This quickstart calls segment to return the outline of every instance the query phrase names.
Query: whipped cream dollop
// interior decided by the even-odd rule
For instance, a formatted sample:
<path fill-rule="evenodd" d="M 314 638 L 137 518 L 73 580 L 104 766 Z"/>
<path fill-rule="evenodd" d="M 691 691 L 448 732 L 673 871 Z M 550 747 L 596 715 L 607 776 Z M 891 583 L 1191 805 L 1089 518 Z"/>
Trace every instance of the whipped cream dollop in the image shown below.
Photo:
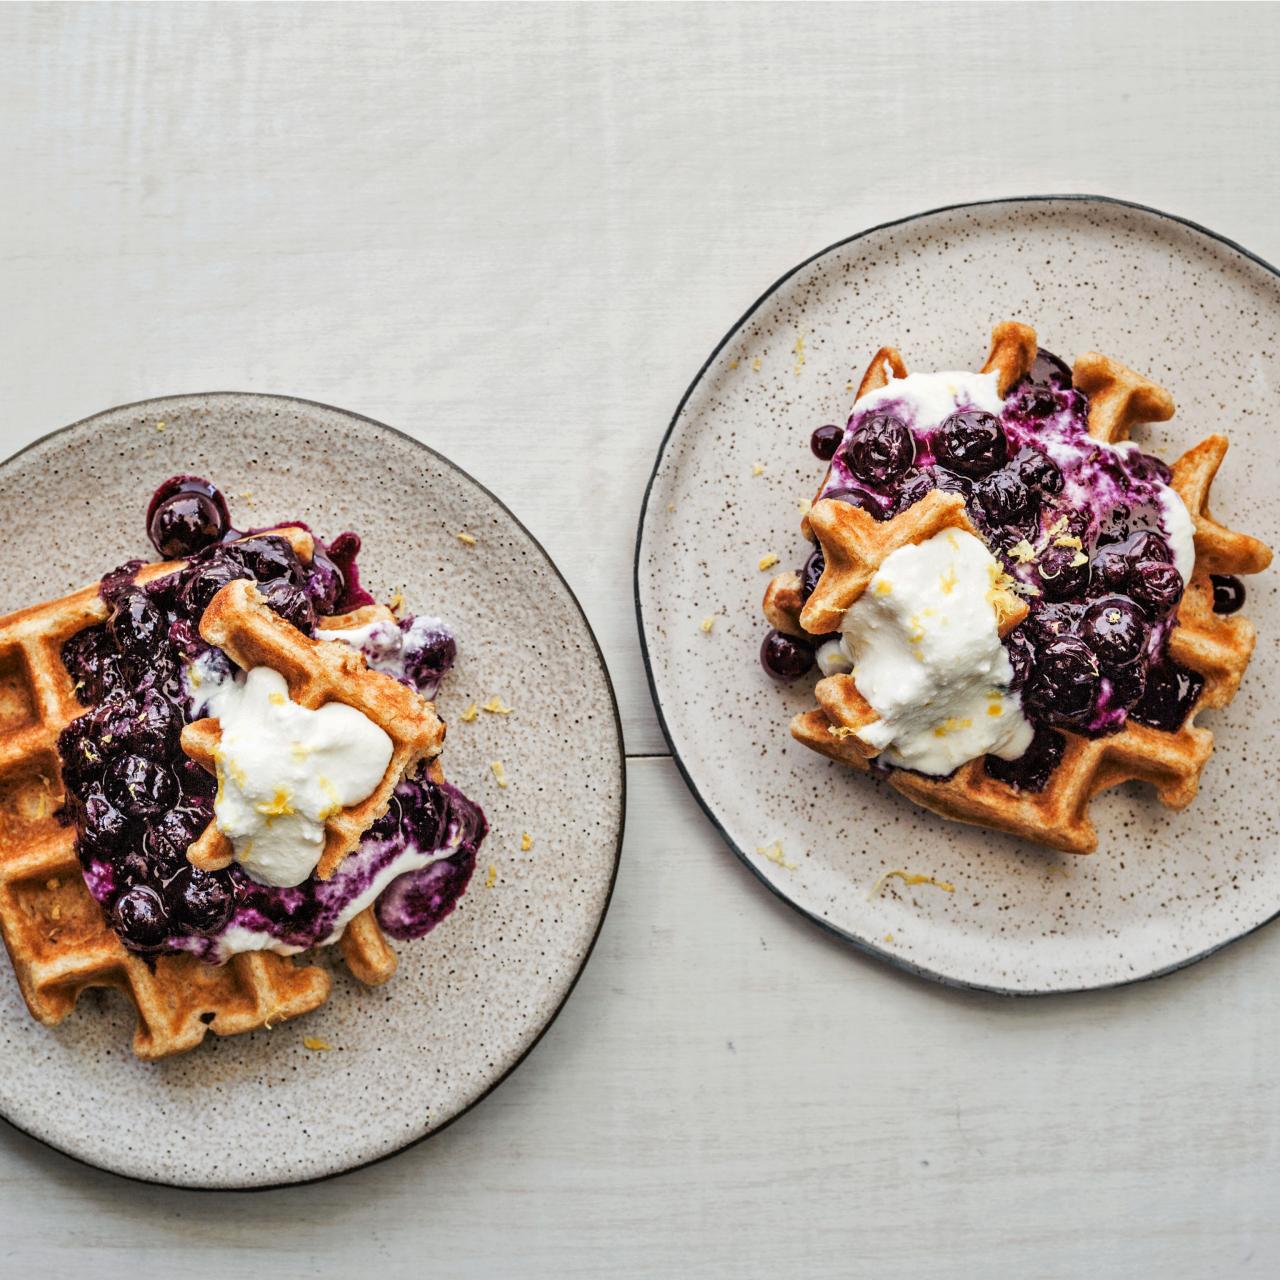
<path fill-rule="evenodd" d="M 203 711 L 219 719 L 222 734 L 215 756 L 218 785 L 214 808 L 217 826 L 231 841 L 237 858 L 247 874 L 265 885 L 284 887 L 298 885 L 313 873 L 325 847 L 325 821 L 342 809 L 366 799 L 379 785 L 391 760 L 393 745 L 388 734 L 357 709 L 335 702 L 311 710 L 291 700 L 284 677 L 269 667 L 256 667 L 245 676 L 216 678 L 206 669 L 198 687 Z"/>
<path fill-rule="evenodd" d="M 946 530 L 921 543 L 902 547 L 888 555 L 863 594 L 845 613 L 840 638 L 824 645 L 817 656 L 824 674 L 851 670 L 859 691 L 880 718 L 857 733 L 861 739 L 879 750 L 885 763 L 937 776 L 947 775 L 969 760 L 988 754 L 1016 760 L 1032 742 L 1033 729 L 1023 713 L 1019 695 L 1010 688 L 1014 672 L 999 635 L 994 599 L 1002 569 L 980 539 L 962 530 Z"/>

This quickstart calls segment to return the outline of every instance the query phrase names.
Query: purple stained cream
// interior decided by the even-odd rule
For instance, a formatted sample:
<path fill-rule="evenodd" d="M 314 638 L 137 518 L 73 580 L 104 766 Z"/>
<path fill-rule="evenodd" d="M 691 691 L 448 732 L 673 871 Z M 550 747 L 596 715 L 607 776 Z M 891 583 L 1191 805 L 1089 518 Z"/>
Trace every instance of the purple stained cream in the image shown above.
<path fill-rule="evenodd" d="M 1035 729 L 1031 744 L 1018 760 L 985 757 L 989 774 L 1022 789 L 1041 789 L 1064 753 L 1063 729 L 1093 737 L 1117 732 L 1129 718 L 1170 732 L 1180 728 L 1202 688 L 1201 677 L 1169 661 L 1166 642 L 1195 562 L 1191 519 L 1171 486 L 1168 466 L 1133 444 L 1106 445 L 1087 435 L 1088 399 L 1071 385 L 1070 371 L 1060 359 L 1041 350 L 1030 372 L 1001 399 L 992 374 L 911 374 L 861 398 L 844 428 L 826 424 L 813 432 L 812 451 L 831 466 L 821 497 L 857 505 L 878 520 L 889 520 L 935 489 L 959 493 L 982 540 L 1028 605 L 1028 618 L 1004 639 L 1023 713 Z M 814 644 L 771 631 L 761 651 L 764 667 L 779 679 L 792 679 L 814 666 Z M 1237 579 L 1215 580 L 1215 607 L 1224 613 L 1240 608 L 1244 592 Z M 810 594 L 825 565 L 819 546 L 801 571 L 803 594 Z M 819 638 L 817 658 L 822 666 L 828 647 Z"/>
<path fill-rule="evenodd" d="M 71 637 L 62 655 L 88 710 L 61 734 L 59 748 L 85 881 L 127 947 L 145 954 L 188 951 L 216 963 L 241 950 L 270 949 L 287 954 L 336 941 L 349 919 L 370 904 L 386 932 L 401 939 L 423 936 L 451 912 L 468 885 L 487 826 L 482 810 L 451 784 L 434 782 L 424 768 L 398 785 L 389 808 L 327 882 L 311 877 L 290 889 L 263 885 L 235 864 L 220 872 L 202 872 L 186 862 L 185 848 L 213 819 L 214 779 L 182 753 L 178 739 L 182 725 L 197 717 L 203 701 L 196 684 L 232 678 L 231 660 L 199 637 L 197 622 L 219 588 L 235 578 L 252 579 L 270 607 L 309 635 L 316 635 L 317 616 L 342 613 L 372 602 L 355 569 L 360 539 L 349 533 L 317 546 L 312 564 L 301 564 L 286 539 L 236 532 L 217 489 L 196 477 L 180 476 L 159 487 L 148 513 L 148 531 L 162 556 L 188 558 L 180 571 L 142 586 L 135 581 L 139 561 L 105 576 L 100 590 L 112 613 L 107 622 Z M 433 619 L 408 618 L 376 628 L 376 635 L 343 635 L 376 666 L 431 698 L 454 660 L 457 645 L 444 625 Z"/>

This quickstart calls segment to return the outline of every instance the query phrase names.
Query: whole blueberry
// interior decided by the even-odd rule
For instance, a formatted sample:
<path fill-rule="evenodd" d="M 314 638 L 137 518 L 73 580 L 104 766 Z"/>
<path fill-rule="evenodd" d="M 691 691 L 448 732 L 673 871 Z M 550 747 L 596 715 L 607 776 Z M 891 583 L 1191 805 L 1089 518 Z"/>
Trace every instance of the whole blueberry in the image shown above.
<path fill-rule="evenodd" d="M 1233 575 L 1215 574 L 1211 576 L 1213 592 L 1213 612 L 1222 615 L 1234 614 L 1242 608 L 1245 600 L 1245 587 L 1239 578 Z"/>
<path fill-rule="evenodd" d="M 189 660 L 198 656 L 209 648 L 199 636 L 196 626 L 187 618 L 177 618 L 170 622 L 168 630 L 168 640 L 170 648 L 176 653 Z"/>
<path fill-rule="evenodd" d="M 83 705 L 92 705 L 102 700 L 111 690 L 119 687 L 124 681 L 119 659 L 106 624 L 79 631 L 63 645 L 61 657 L 75 684 L 76 695 Z"/>
<path fill-rule="evenodd" d="M 181 873 L 190 865 L 186 858 L 186 844 L 175 845 L 162 835 L 154 825 L 146 829 L 143 844 L 143 848 L 149 868 L 149 878 L 161 882 L 167 882 Z"/>
<path fill-rule="evenodd" d="M 1003 464 L 1007 456 L 1007 442 L 1003 427 L 997 418 L 983 411 L 971 409 L 954 413 L 944 421 L 933 438 L 933 449 L 940 462 L 952 470 L 976 478 L 987 474 Z"/>
<path fill-rule="evenodd" d="M 1086 607 L 1085 603 L 1077 601 L 1050 602 L 1042 601 L 1039 607 L 1024 625 L 1037 638 L 1032 651 L 1037 648 L 1040 642 L 1049 640 L 1059 635 L 1077 633 Z"/>
<path fill-rule="evenodd" d="M 1037 449 L 1029 447 L 1021 450 L 1014 461 L 1023 483 L 1033 490 L 1052 496 L 1061 492 L 1064 484 L 1063 474 L 1057 464 L 1044 453 Z"/>
<path fill-rule="evenodd" d="M 1014 525 L 1024 521 L 1030 514 L 1034 505 L 1031 493 L 1021 476 L 1011 468 L 1002 468 L 981 479 L 974 487 L 973 496 L 989 524 L 993 526 Z"/>
<path fill-rule="evenodd" d="M 888 520 L 894 513 L 894 504 L 889 497 L 858 485 L 846 485 L 827 491 L 821 495 L 822 500 L 832 500 L 849 504 L 866 511 L 879 521 Z"/>
<path fill-rule="evenodd" d="M 811 595 L 825 568 L 825 559 L 823 549 L 818 545 L 809 557 L 801 573 L 802 587 L 802 594 L 805 600 Z"/>
<path fill-rule="evenodd" d="M 290 543 L 282 537 L 264 537 L 246 539 L 226 548 L 225 553 L 230 559 L 243 565 L 252 577 L 262 583 L 278 578 L 284 578 L 296 583 L 302 583 L 302 567 Z"/>
<path fill-rule="evenodd" d="M 1097 659 L 1084 641 L 1074 635 L 1059 635 L 1042 646 L 1036 657 L 1035 670 L 1025 689 L 1024 697 L 1048 722 L 1058 724 L 1079 724 L 1087 721 L 1095 706 L 1099 690 L 1100 671 Z"/>
<path fill-rule="evenodd" d="M 232 580 L 252 578 L 251 573 L 243 564 L 229 558 L 219 548 L 215 557 L 197 567 L 186 577 L 182 591 L 183 603 L 188 611 L 199 618 L 217 593 Z"/>
<path fill-rule="evenodd" d="M 227 524 L 216 503 L 205 494 L 196 492 L 179 492 L 165 499 L 157 505 L 150 518 L 148 532 L 151 542 L 165 559 L 185 558 L 220 540 L 226 532 Z"/>
<path fill-rule="evenodd" d="M 1129 557 L 1122 549 L 1112 546 L 1101 548 L 1094 556 L 1092 562 L 1092 581 L 1108 591 L 1127 594 L 1133 565 Z"/>
<path fill-rule="evenodd" d="M 167 628 L 164 617 L 145 591 L 134 588 L 118 597 L 115 609 L 108 623 L 108 631 L 116 647 L 128 657 L 146 660 L 167 635 Z"/>
<path fill-rule="evenodd" d="M 107 858 L 122 857 L 131 835 L 131 825 L 125 813 L 111 803 L 100 789 L 95 788 L 86 797 L 83 804 L 83 820 L 81 828 L 81 839 L 90 851 Z"/>
<path fill-rule="evenodd" d="M 286 578 L 277 578 L 260 585 L 260 591 L 266 605 L 278 615 L 308 635 L 315 629 L 315 615 L 310 598 L 304 589 Z"/>
<path fill-rule="evenodd" d="M 1159 534 L 1145 529 L 1133 536 L 1124 547 L 1132 563 L 1138 564 L 1144 561 L 1155 561 L 1172 563 L 1173 555 L 1168 543 Z"/>
<path fill-rule="evenodd" d="M 305 576 L 305 587 L 316 613 L 321 615 L 332 614 L 345 589 L 345 581 L 341 570 L 327 555 L 317 549 L 310 567 Z"/>
<path fill-rule="evenodd" d="M 134 741 L 144 748 L 141 754 L 161 756 L 175 744 L 183 724 L 182 717 L 177 708 L 163 693 L 153 687 L 145 690 L 142 696 L 142 705 L 137 715 Z"/>
<path fill-rule="evenodd" d="M 1078 598 L 1087 588 L 1090 578 L 1090 563 L 1077 548 L 1051 545 L 1040 554 L 1037 566 L 1041 590 L 1046 600 L 1059 601 Z"/>
<path fill-rule="evenodd" d="M 181 921 L 199 933 L 211 933 L 225 924 L 231 913 L 233 905 L 233 892 L 230 880 L 225 874 L 205 872 L 192 868 L 173 881 L 166 891 L 171 911 Z"/>
<path fill-rule="evenodd" d="M 1134 566 L 1129 593 L 1154 618 L 1161 618 L 1169 614 L 1180 602 L 1184 585 L 1181 575 L 1173 565 L 1157 561 L 1143 561 Z"/>
<path fill-rule="evenodd" d="M 184 856 L 188 847 L 203 831 L 208 824 L 210 819 L 208 814 L 199 809 L 191 807 L 182 807 L 169 810 L 158 817 L 153 824 L 153 831 Z"/>
<path fill-rule="evenodd" d="M 1070 367 L 1059 357 L 1043 348 L 1039 348 L 1028 375 L 1030 384 L 1063 390 L 1072 387 L 1072 375 Z"/>
<path fill-rule="evenodd" d="M 168 558 L 191 555 L 227 533 L 230 527 L 229 514 L 225 498 L 215 485 L 196 475 L 182 474 L 171 477 L 158 486 L 149 503 L 146 517 L 148 533 L 160 554 Z M 200 545 L 165 544 L 170 536 L 182 541 L 185 534 Z M 161 510 L 174 512 L 168 518 L 162 517 Z M 204 538 L 213 529 L 218 530 L 213 537 Z"/>
<path fill-rule="evenodd" d="M 442 627 L 414 627 L 411 620 L 406 619 L 401 625 L 404 641 L 401 657 L 407 679 L 426 696 L 431 697 L 456 660 L 457 644 L 453 635 Z"/>
<path fill-rule="evenodd" d="M 810 670 L 814 663 L 814 652 L 812 646 L 804 639 L 790 636 L 772 629 L 765 636 L 760 653 L 760 661 L 766 672 L 776 680 L 788 682 L 798 678 Z"/>
<path fill-rule="evenodd" d="M 158 812 L 172 805 L 177 797 L 177 787 L 172 775 L 159 762 L 130 752 L 115 759 L 106 771 L 104 785 L 107 798 L 126 815 L 143 816 Z"/>
<path fill-rule="evenodd" d="M 113 757 L 129 749 L 137 724 L 137 718 L 141 710 L 141 700 L 131 692 L 116 689 L 83 718 L 85 734 L 94 738 L 105 756 Z"/>
<path fill-rule="evenodd" d="M 1148 636 L 1148 626 L 1142 610 L 1131 600 L 1123 596 L 1111 595 L 1095 601 L 1085 612 L 1081 625 L 1081 637 L 1090 645 L 1104 669 L 1113 670 L 1132 664 L 1141 655 Z"/>
<path fill-rule="evenodd" d="M 127 947 L 137 950 L 150 950 L 161 944 L 169 933 L 169 920 L 165 906 L 159 894 L 147 885 L 135 885 L 121 894 L 113 907 L 112 920 L 115 928 Z"/>
<path fill-rule="evenodd" d="M 1204 681 L 1201 675 L 1170 661 L 1150 671 L 1145 691 L 1130 713 L 1134 720 L 1168 732 L 1175 732 L 1180 729 L 1203 690 Z"/>
<path fill-rule="evenodd" d="M 160 757 L 168 752 L 181 729 L 181 717 L 175 706 L 156 688 L 149 687 L 131 695 L 114 692 L 87 716 L 88 732 L 94 735 L 104 754 L 115 757 L 123 753 Z"/>
<path fill-rule="evenodd" d="M 827 424 L 814 429 L 810 439 L 810 446 L 814 455 L 822 461 L 830 461 L 834 456 L 844 435 L 844 429 L 834 424 Z"/>
<path fill-rule="evenodd" d="M 882 485 L 900 475 L 910 467 L 915 458 L 915 444 L 910 430 L 902 420 L 890 414 L 876 414 L 864 421 L 845 445 L 842 456 L 850 471 L 857 477 L 871 484 Z"/>

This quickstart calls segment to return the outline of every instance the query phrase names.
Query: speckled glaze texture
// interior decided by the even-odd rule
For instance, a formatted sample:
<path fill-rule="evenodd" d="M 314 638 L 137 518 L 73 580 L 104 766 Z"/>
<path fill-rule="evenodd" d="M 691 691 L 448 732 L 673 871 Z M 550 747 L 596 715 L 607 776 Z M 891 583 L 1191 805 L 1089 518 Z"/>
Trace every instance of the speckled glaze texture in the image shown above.
<path fill-rule="evenodd" d="M 382 600 L 400 589 L 410 610 L 442 616 L 459 636 L 459 659 L 436 703 L 449 730 L 443 760 L 447 774 L 482 805 L 492 826 L 471 885 L 456 911 L 423 940 L 396 944 L 400 967 L 386 987 L 366 988 L 349 975 L 333 950 L 334 994 L 318 1011 L 273 1030 L 206 1042 L 192 1053 L 151 1065 L 131 1053 L 132 1007 L 112 993 L 90 992 L 65 1024 L 49 1030 L 30 1019 L 5 959 L 0 962 L 0 1114 L 71 1155 L 123 1174 L 190 1187 L 257 1187 L 322 1177 L 385 1156 L 443 1126 L 483 1096 L 517 1064 L 558 1012 L 588 956 L 607 906 L 616 870 L 623 819 L 623 756 L 612 689 L 593 637 L 573 596 L 541 548 L 495 499 L 450 463 L 404 435 L 340 410 L 289 399 L 239 393 L 160 399 L 111 411 L 57 433 L 0 466 L 0 525 L 5 531 L 6 571 L 0 581 L 0 614 L 62 594 L 132 556 L 152 556 L 143 530 L 151 488 L 172 473 L 197 470 L 223 487 L 240 528 L 298 516 L 329 536 L 351 527 L 363 536 L 362 580 Z M 460 711 L 495 695 L 515 710 L 463 723 Z M 489 764 L 501 760 L 509 786 L 500 789 Z M 328 1052 L 305 1048 L 304 1036 L 328 1043 Z"/>
<path fill-rule="evenodd" d="M 911 370 L 977 369 L 993 322 L 1014 318 L 1036 327 L 1041 344 L 1069 359 L 1089 349 L 1107 353 L 1168 387 L 1178 404 L 1174 420 L 1136 433 L 1143 448 L 1169 460 L 1213 430 L 1228 434 L 1233 445 L 1212 492 L 1215 514 L 1272 544 L 1280 543 L 1280 522 L 1272 473 L 1280 366 L 1280 282 L 1272 271 L 1217 238 L 1153 211 L 1095 199 L 1008 200 L 931 213 L 857 237 L 805 264 L 764 296 L 713 355 L 681 406 L 656 465 L 637 548 L 637 599 L 653 690 L 673 749 L 697 796 L 744 862 L 785 900 L 853 942 L 913 971 L 951 983 L 1020 994 L 1094 988 L 1151 976 L 1197 959 L 1280 913 L 1280 799 L 1276 713 L 1266 693 L 1280 678 L 1275 573 L 1249 579 L 1246 611 L 1260 631 L 1257 651 L 1234 704 L 1200 717 L 1217 741 L 1193 806 L 1174 814 L 1137 784 L 1104 793 L 1091 808 L 1101 837 L 1097 855 L 1074 857 L 935 818 L 880 783 L 817 757 L 790 739 L 788 721 L 813 704 L 812 679 L 780 687 L 759 668 L 760 599 L 771 573 L 802 565 L 810 547 L 800 536 L 798 502 L 812 497 L 825 468 L 808 449 L 814 426 L 846 422 L 865 363 L 882 344 L 898 346 Z M 880 879 L 892 869 L 944 881 L 953 893 L 930 884 Z M 770 553 L 780 556 L 779 568 L 756 567 Z"/>

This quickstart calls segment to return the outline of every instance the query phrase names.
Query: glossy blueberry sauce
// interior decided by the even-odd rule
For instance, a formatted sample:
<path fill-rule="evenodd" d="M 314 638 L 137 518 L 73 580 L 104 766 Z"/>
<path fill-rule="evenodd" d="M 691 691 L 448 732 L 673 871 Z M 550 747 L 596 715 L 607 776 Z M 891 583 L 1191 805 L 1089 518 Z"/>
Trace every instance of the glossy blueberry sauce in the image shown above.
<path fill-rule="evenodd" d="M 373 600 L 358 582 L 359 537 L 345 532 L 327 546 L 317 538 L 313 563 L 303 565 L 286 539 L 243 534 L 231 528 L 221 493 L 198 477 L 180 476 L 159 487 L 148 511 L 148 530 L 161 555 L 188 557 L 182 570 L 142 586 L 135 581 L 139 560 L 104 576 L 99 591 L 112 612 L 106 623 L 80 632 L 64 645 L 63 657 L 87 711 L 62 731 L 59 748 L 85 881 L 127 947 L 143 953 L 190 951 L 214 963 L 246 945 L 246 932 L 279 950 L 296 951 L 327 940 L 355 900 L 386 880 L 398 858 L 411 869 L 384 884 L 374 909 L 392 937 L 421 937 L 452 911 L 468 884 L 487 826 L 482 810 L 455 788 L 419 774 L 398 784 L 390 808 L 326 883 L 313 878 L 291 889 L 261 885 L 235 864 L 220 872 L 202 872 L 186 862 L 185 849 L 213 818 L 214 779 L 180 750 L 179 733 L 196 712 L 186 670 L 198 658 L 206 679 L 232 675 L 231 660 L 199 638 L 198 625 L 203 609 L 222 586 L 235 578 L 253 579 L 270 607 L 307 634 L 316 635 L 316 617 L 349 611 Z M 409 617 L 399 624 L 407 642 L 396 676 L 430 698 L 453 661 L 456 643 L 440 625 L 422 626 Z"/>
<path fill-rule="evenodd" d="M 1200 678 L 1166 661 L 1165 649 L 1183 591 L 1164 503 L 1170 477 L 1167 465 L 1130 444 L 1108 447 L 1087 436 L 1087 398 L 1072 386 L 1069 368 L 1058 358 L 1041 350 L 1029 374 L 1010 390 L 999 416 L 962 403 L 940 424 L 917 427 L 910 402 L 881 398 L 851 416 L 835 449 L 828 427 L 813 442 L 814 453 L 830 455 L 830 471 L 821 497 L 855 504 L 882 521 L 901 513 L 934 488 L 961 494 L 973 524 L 1029 606 L 1028 618 L 1005 639 L 1024 713 L 1037 731 L 1032 747 L 1017 761 L 986 760 L 987 773 L 1024 790 L 1042 789 L 1061 757 L 1065 741 L 1057 729 L 1096 737 L 1119 731 L 1128 717 L 1172 732 L 1181 726 L 1203 687 Z M 766 640 L 761 662 L 778 679 L 793 679 L 802 664 L 788 653 L 775 658 Z M 1215 585 L 1215 608 L 1224 613 L 1238 609 L 1244 590 L 1233 580 Z M 806 599 L 824 568 L 819 547 L 800 573 Z"/>

